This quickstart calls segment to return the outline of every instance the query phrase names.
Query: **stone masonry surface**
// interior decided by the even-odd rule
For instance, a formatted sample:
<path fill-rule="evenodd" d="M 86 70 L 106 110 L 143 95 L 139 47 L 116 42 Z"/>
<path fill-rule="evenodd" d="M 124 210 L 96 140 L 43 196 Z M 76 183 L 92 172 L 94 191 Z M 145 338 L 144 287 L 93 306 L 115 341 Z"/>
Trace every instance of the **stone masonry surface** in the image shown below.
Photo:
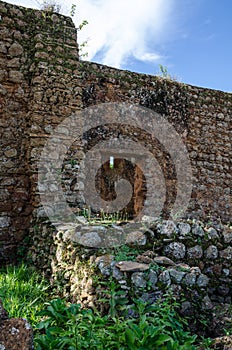
<path fill-rule="evenodd" d="M 17 247 L 22 240 L 28 237 L 29 231 L 38 215 L 43 216 L 37 185 L 37 163 L 42 149 L 53 129 L 73 113 L 90 106 L 108 102 L 126 102 L 143 106 L 151 109 L 165 117 L 174 126 L 188 150 L 193 174 L 193 190 L 188 210 L 189 215 L 204 219 L 210 216 L 218 217 L 224 222 L 231 220 L 232 207 L 231 202 L 231 132 L 232 94 L 188 85 L 158 77 L 123 71 L 94 63 L 80 61 L 78 55 L 77 33 L 72 20 L 62 15 L 33 10 L 0 2 L 0 158 L 1 162 L 0 173 L 0 262 L 15 259 Z M 70 206 L 79 207 L 84 204 L 81 183 L 76 184 L 75 179 L 85 152 L 83 144 L 77 140 L 66 157 L 63 169 L 63 186 Z M 175 245 L 165 249 L 165 254 L 173 253 L 175 258 L 179 258 L 186 253 L 189 259 L 195 256 L 200 259 L 203 252 L 197 244 L 186 252 Z M 170 193 L 170 203 L 173 199 L 175 178 L 171 164 L 160 159 L 166 179 L 167 193 Z M 111 129 L 103 128 L 98 132 L 94 131 L 95 141 L 87 134 L 88 148 L 105 136 Z M 204 254 L 210 259 L 218 259 L 218 248 L 212 243 Z M 149 138 L 141 132 L 137 139 L 149 143 Z M 138 132 L 132 129 L 119 131 L 128 135 Z"/>

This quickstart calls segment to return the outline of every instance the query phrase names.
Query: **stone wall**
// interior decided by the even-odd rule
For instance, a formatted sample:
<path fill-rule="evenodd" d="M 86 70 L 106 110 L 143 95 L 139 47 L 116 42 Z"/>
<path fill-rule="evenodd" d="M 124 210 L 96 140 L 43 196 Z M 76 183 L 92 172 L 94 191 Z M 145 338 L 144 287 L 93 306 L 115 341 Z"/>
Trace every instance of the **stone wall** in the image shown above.
<path fill-rule="evenodd" d="M 139 74 L 115 69 L 94 63 L 82 62 L 78 60 L 78 46 L 76 42 L 76 30 L 70 18 L 56 14 L 23 8 L 0 2 L 0 107 L 1 111 L 0 128 L 1 137 L 0 200 L 0 220 L 1 262 L 14 257 L 18 243 L 28 236 L 28 228 L 35 226 L 34 221 L 38 215 L 43 216 L 37 184 L 37 163 L 44 145 L 55 127 L 76 111 L 105 102 L 125 102 L 146 107 L 165 117 L 177 130 L 189 153 L 193 175 L 193 186 L 192 197 L 189 207 L 189 213 L 198 217 L 218 216 L 223 221 L 230 221 L 232 212 L 231 199 L 231 126 L 232 94 L 187 85 L 153 76 Z M 63 166 L 63 187 L 70 205 L 78 208 L 84 205 L 83 190 L 79 183 L 75 183 L 80 165 L 86 150 L 113 131 L 103 127 L 100 131 L 93 129 L 94 141 L 91 134 L 84 135 L 87 145 L 77 141 L 70 149 Z M 168 155 L 164 152 L 159 162 L 165 175 L 168 197 L 166 211 L 167 213 L 175 195 L 175 178 L 172 164 L 168 160 Z M 132 127 L 122 129 L 119 133 L 128 135 L 137 134 L 135 139 L 150 144 L 149 136 L 139 132 Z M 144 191 L 137 203 L 143 203 Z M 83 122 L 80 118 L 80 130 Z M 140 188 L 143 183 L 138 181 Z"/>
<path fill-rule="evenodd" d="M 0 176 L 0 236 L 1 248 L 0 260 L 14 259 L 17 245 L 26 235 L 31 224 L 32 213 L 36 206 L 34 196 L 36 171 L 35 160 L 36 146 L 44 142 L 43 129 L 49 124 L 52 128 L 52 122 L 49 118 L 57 112 L 50 112 L 55 96 L 52 92 L 60 90 L 60 94 L 65 94 L 66 85 L 67 81 L 62 83 L 60 76 L 65 79 L 66 74 L 71 74 L 75 68 L 78 56 L 76 40 L 76 31 L 71 20 L 64 16 L 27 9 L 0 2 L 0 117 L 0 130 L 1 140 L 0 155 L 1 159 Z M 47 105 L 41 105 L 41 96 L 46 92 Z M 47 90 L 43 84 L 45 75 L 47 79 Z M 64 111 L 60 111 L 56 118 L 60 116 Z M 65 113 L 69 115 L 70 109 Z M 68 109 L 67 103 L 64 108 Z M 39 129 L 39 125 L 44 126 Z"/>
<path fill-rule="evenodd" d="M 195 220 L 180 221 L 158 220 L 148 221 L 144 218 L 142 227 L 136 223 L 115 224 L 106 226 L 94 224 L 90 225 L 83 217 L 79 217 L 79 223 L 59 226 L 55 229 L 48 223 L 39 224 L 31 246 L 29 257 L 35 265 L 44 271 L 63 296 L 74 302 L 78 302 L 87 307 L 97 307 L 101 309 L 104 305 L 100 302 L 107 294 L 106 290 L 111 283 L 115 283 L 119 295 L 123 294 L 130 306 L 135 298 L 139 297 L 150 304 L 169 293 L 179 301 L 181 314 L 191 318 L 192 327 L 196 327 L 195 331 L 202 329 L 201 319 L 207 318 L 209 322 L 208 327 L 216 327 L 210 331 L 215 336 L 220 333 L 218 320 L 211 321 L 215 315 L 215 306 L 220 304 L 231 305 L 232 270 L 231 266 L 232 250 L 231 246 L 232 238 L 232 228 L 219 222 L 203 222 Z M 118 237 L 124 238 L 120 243 Z"/>
<path fill-rule="evenodd" d="M 86 73 L 84 81 L 88 87 L 85 91 L 92 91 L 83 95 L 85 107 L 96 103 L 113 101 L 118 102 L 124 101 L 150 108 L 165 117 L 177 130 L 189 153 L 193 175 L 192 181 L 193 185 L 192 199 L 188 210 L 200 217 L 206 217 L 215 215 L 221 217 L 223 221 L 230 221 L 232 212 L 231 181 L 231 111 L 232 95 L 219 91 L 200 88 L 150 76 L 115 70 L 110 68 L 86 62 L 83 66 Z M 172 192 L 172 176 L 173 172 L 164 155 L 161 162 L 166 165 L 161 169 L 165 173 L 166 167 L 168 182 L 166 182 L 167 192 Z M 144 140 L 151 145 L 149 137 L 142 132 L 137 138 L 138 141 Z M 132 129 L 131 136 L 134 130 Z"/>

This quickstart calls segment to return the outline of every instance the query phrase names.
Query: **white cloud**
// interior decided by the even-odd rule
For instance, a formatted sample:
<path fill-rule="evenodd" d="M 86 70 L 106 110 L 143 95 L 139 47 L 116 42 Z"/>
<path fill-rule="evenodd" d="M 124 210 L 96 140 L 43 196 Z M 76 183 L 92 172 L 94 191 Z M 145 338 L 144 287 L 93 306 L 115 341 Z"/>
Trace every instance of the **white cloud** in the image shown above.
<path fill-rule="evenodd" d="M 161 55 L 160 55 L 156 53 L 148 52 L 142 53 L 138 52 L 138 53 L 135 52 L 134 54 L 135 58 L 139 59 L 146 62 L 152 62 L 157 61 L 161 59 Z"/>
<path fill-rule="evenodd" d="M 175 0 L 66 0 L 65 2 L 60 0 L 54 0 L 55 3 L 61 4 L 62 9 L 65 14 L 69 14 L 72 4 L 76 4 L 76 12 L 74 19 L 76 26 L 83 20 L 87 20 L 89 24 L 82 29 L 78 34 L 78 43 L 88 40 L 88 44 L 86 48 L 89 60 L 94 60 L 97 54 L 101 56 L 101 63 L 120 68 L 124 63 L 133 58 L 145 62 L 150 62 L 161 61 L 161 57 L 158 51 L 157 47 L 168 32 L 170 18 Z M 10 2 L 19 4 L 23 6 L 38 7 L 44 0 L 10 0 Z"/>
<path fill-rule="evenodd" d="M 152 62 L 159 60 L 160 58 L 159 52 L 154 49 L 161 41 L 164 38 L 173 6 L 173 0 L 78 0 L 77 7 L 77 14 L 74 19 L 87 19 L 89 23 L 83 30 L 79 32 L 79 43 L 88 39 L 88 59 L 93 59 L 97 54 L 101 53 L 101 61 L 105 64 L 120 68 L 130 57 L 141 61 Z"/>

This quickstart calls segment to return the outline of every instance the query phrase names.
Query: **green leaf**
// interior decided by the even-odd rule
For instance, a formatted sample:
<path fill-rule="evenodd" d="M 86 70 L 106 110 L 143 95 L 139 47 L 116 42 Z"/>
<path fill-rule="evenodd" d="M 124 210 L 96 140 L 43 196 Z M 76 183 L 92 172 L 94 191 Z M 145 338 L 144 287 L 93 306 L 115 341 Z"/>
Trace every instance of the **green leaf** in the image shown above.
<path fill-rule="evenodd" d="M 127 344 L 127 345 L 131 346 L 134 345 L 135 341 L 135 336 L 132 330 L 128 328 L 127 328 L 125 332 L 125 336 Z"/>
<path fill-rule="evenodd" d="M 173 339 L 169 336 L 164 334 L 160 334 L 158 339 L 156 339 L 155 344 L 157 346 L 163 345 L 165 343 L 169 342 L 173 343 Z"/>

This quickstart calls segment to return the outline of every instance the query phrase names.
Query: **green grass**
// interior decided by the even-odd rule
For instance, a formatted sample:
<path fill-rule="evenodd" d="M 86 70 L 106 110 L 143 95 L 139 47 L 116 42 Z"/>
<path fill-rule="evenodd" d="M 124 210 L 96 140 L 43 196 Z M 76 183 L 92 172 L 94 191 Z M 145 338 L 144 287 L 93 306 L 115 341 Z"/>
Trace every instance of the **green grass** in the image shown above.
<path fill-rule="evenodd" d="M 41 317 L 37 316 L 38 312 L 42 310 L 44 306 L 44 301 L 48 300 L 49 292 L 49 285 L 47 281 L 37 272 L 32 268 L 27 267 L 27 266 L 23 264 L 17 267 L 13 266 L 9 266 L 5 268 L 0 269 L 0 299 L 2 300 L 4 307 L 8 312 L 10 317 L 20 317 L 27 318 L 27 319 L 33 327 L 38 323 Z"/>
<path fill-rule="evenodd" d="M 125 223 L 129 221 L 129 216 L 127 212 L 120 212 L 108 213 L 101 210 L 100 213 L 92 213 L 91 211 L 91 207 L 87 208 L 89 209 L 85 208 L 77 211 L 78 215 L 84 216 L 88 221 L 90 225 L 102 225 L 109 226 L 113 224 L 119 224 L 123 222 Z"/>

